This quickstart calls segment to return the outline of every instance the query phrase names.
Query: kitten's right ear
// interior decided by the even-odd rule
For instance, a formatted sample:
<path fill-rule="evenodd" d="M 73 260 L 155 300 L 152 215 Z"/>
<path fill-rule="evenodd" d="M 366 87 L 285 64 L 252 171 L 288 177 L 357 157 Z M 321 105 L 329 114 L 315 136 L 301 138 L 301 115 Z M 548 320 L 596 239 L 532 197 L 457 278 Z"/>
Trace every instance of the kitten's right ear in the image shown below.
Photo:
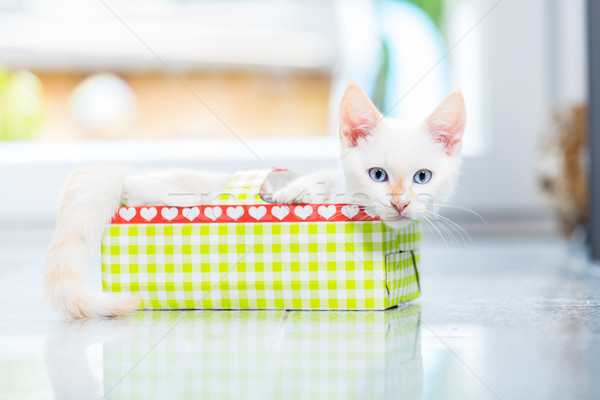
<path fill-rule="evenodd" d="M 340 137 L 345 146 L 350 147 L 355 147 L 359 139 L 367 137 L 375 127 L 379 121 L 383 118 L 366 94 L 356 83 L 350 82 L 341 101 L 340 112 Z"/>

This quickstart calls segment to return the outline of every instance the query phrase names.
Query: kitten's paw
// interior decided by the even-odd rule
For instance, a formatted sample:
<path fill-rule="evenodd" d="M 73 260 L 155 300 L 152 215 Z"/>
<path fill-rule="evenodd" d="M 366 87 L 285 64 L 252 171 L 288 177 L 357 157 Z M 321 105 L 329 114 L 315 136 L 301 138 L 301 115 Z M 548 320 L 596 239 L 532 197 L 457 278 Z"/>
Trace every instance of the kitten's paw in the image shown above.
<path fill-rule="evenodd" d="M 273 203 L 280 204 L 296 204 L 311 203 L 311 195 L 307 192 L 305 188 L 299 185 L 290 184 L 278 191 L 274 193 L 272 197 Z"/>

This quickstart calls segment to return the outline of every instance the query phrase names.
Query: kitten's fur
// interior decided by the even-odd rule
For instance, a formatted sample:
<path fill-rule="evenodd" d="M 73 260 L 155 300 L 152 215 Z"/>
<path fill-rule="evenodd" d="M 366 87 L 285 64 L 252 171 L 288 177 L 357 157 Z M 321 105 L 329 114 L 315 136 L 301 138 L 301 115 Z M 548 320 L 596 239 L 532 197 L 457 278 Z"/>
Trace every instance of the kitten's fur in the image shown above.
<path fill-rule="evenodd" d="M 393 228 L 399 228 L 425 215 L 429 201 L 441 202 L 450 194 L 456 179 L 460 162 L 459 155 L 466 117 L 462 95 L 457 92 L 450 94 L 424 122 L 413 124 L 392 119 L 384 119 L 359 87 L 351 82 L 342 100 L 340 113 L 341 167 L 335 170 L 319 172 L 299 177 L 274 194 L 273 201 L 281 203 L 359 203 L 371 209 Z M 84 273 L 92 254 L 98 248 L 104 228 L 121 204 L 132 206 L 168 204 L 178 206 L 187 206 L 209 202 L 216 198 L 228 180 L 231 174 L 181 170 L 156 173 L 142 173 L 120 167 L 85 167 L 77 170 L 69 177 L 63 190 L 56 229 L 49 251 L 44 279 L 45 289 L 52 303 L 65 314 L 77 318 L 113 316 L 125 314 L 137 308 L 139 301 L 132 297 L 119 297 L 112 294 L 91 292 L 84 287 Z M 389 178 L 386 182 L 376 182 L 369 176 L 369 170 L 374 167 L 385 169 Z M 412 177 L 421 169 L 431 170 L 433 176 L 427 184 L 416 184 Z M 192 201 L 180 202 L 169 196 L 175 193 L 190 193 L 194 195 Z"/>

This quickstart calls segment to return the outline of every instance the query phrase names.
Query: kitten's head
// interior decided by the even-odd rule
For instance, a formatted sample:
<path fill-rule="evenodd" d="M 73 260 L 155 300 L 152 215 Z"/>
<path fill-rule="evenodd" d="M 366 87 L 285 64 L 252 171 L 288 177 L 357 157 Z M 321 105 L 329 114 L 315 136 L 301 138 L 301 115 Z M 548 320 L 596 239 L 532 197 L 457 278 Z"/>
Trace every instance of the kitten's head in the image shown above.
<path fill-rule="evenodd" d="M 342 100 L 340 111 L 341 158 L 346 180 L 346 186 L 353 201 L 372 210 L 392 228 L 399 228 L 425 215 L 428 205 L 443 202 L 451 193 L 455 184 L 460 164 L 459 156 L 466 119 L 466 113 L 462 95 L 456 91 L 447 96 L 431 115 L 423 121 L 416 123 L 384 118 L 377 110 L 363 91 L 352 82 L 347 89 Z"/>

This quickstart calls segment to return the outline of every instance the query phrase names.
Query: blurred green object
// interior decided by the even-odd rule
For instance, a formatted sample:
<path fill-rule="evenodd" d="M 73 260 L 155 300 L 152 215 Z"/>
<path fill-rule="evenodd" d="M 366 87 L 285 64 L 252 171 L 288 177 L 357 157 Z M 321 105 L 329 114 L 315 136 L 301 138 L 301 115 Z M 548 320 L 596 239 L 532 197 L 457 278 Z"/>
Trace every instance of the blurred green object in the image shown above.
<path fill-rule="evenodd" d="M 15 140 L 22 140 L 31 139 L 37 132 L 42 120 L 42 108 L 41 91 L 42 87 L 40 79 L 32 73 L 27 71 L 22 71 L 10 72 L 0 68 L 0 141 Z"/>
<path fill-rule="evenodd" d="M 428 14 L 433 21 L 436 26 L 441 30 L 442 26 L 443 15 L 444 9 L 444 0 L 404 0 L 410 3 L 414 4 L 419 7 Z"/>
<path fill-rule="evenodd" d="M 389 68 L 389 46 L 386 40 L 382 38 L 381 60 L 375 83 L 375 90 L 372 99 L 375 106 L 380 110 L 384 110 L 385 104 L 386 84 L 387 84 Z"/>

